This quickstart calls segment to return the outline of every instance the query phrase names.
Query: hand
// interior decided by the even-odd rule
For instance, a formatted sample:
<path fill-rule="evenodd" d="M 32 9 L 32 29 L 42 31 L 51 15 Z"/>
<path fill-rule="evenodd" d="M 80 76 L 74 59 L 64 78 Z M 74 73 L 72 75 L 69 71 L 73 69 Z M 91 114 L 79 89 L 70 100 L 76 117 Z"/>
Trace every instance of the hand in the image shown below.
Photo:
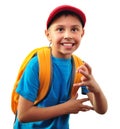
<path fill-rule="evenodd" d="M 87 98 L 77 99 L 77 94 L 75 97 L 66 102 L 67 106 L 68 115 L 70 113 L 74 113 L 75 114 L 79 112 L 79 111 L 83 111 L 83 112 L 91 110 L 94 110 L 93 107 L 86 105 L 83 103 L 89 101 L 89 99 Z"/>
<path fill-rule="evenodd" d="M 90 66 L 86 63 L 85 63 L 77 69 L 77 72 L 82 74 L 83 76 L 81 78 L 81 82 L 79 83 L 74 84 L 73 86 L 80 86 L 78 87 L 83 86 L 87 86 L 89 90 L 90 91 L 96 93 L 98 93 L 100 91 L 100 87 L 99 86 L 95 80 L 92 74 L 92 70 Z"/>

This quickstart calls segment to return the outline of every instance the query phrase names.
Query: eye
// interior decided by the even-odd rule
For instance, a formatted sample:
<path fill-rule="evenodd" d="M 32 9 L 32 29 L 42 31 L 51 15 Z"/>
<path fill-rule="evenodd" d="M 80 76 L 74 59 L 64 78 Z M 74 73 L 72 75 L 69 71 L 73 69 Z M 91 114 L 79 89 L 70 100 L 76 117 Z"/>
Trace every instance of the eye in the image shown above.
<path fill-rule="evenodd" d="M 79 31 L 79 28 L 74 27 L 75 28 L 73 28 L 70 30 L 74 32 Z"/>
<path fill-rule="evenodd" d="M 65 29 L 61 27 L 60 27 L 56 29 L 58 30 L 57 31 L 61 32 Z"/>

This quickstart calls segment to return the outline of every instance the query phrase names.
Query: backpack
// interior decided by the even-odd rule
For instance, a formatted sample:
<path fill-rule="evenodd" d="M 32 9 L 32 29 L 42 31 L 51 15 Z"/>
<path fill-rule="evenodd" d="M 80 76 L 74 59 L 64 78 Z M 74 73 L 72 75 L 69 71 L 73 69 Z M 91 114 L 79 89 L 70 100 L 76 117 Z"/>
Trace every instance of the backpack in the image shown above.
<path fill-rule="evenodd" d="M 40 87 L 39 89 L 37 98 L 34 103 L 35 105 L 39 102 L 44 99 L 47 94 L 47 93 L 49 89 L 50 88 L 52 71 L 51 66 L 52 65 L 51 58 L 51 48 L 49 47 L 40 47 L 42 48 L 37 48 L 31 51 L 26 57 L 21 65 L 19 70 L 18 73 L 16 80 L 13 87 L 11 99 L 11 105 L 12 111 L 15 115 L 16 114 L 17 108 L 18 103 L 19 95 L 16 91 L 16 89 L 23 73 L 25 69 L 31 58 L 32 58 L 36 55 L 38 56 L 38 60 L 40 69 L 39 74 L 40 83 Z M 82 75 L 80 73 L 76 73 L 75 71 L 77 67 L 83 64 L 83 61 L 75 55 L 72 55 L 73 68 L 73 72 L 72 76 L 73 76 L 72 80 L 73 80 L 71 85 L 74 83 L 76 83 L 80 82 L 80 79 Z M 71 86 L 71 97 L 75 96 L 76 93 L 78 89 L 78 87 L 73 87 Z"/>

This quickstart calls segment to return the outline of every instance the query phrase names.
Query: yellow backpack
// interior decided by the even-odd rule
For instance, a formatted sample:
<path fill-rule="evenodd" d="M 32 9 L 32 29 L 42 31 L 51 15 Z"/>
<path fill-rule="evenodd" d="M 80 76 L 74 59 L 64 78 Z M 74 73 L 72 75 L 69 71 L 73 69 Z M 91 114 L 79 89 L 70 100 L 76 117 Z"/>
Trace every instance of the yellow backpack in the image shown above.
<path fill-rule="evenodd" d="M 11 107 L 14 114 L 16 114 L 17 108 L 18 103 L 19 95 L 16 91 L 16 89 L 23 73 L 26 67 L 26 66 L 32 57 L 34 57 L 37 53 L 38 58 L 39 66 L 40 64 L 39 68 L 40 66 L 39 76 L 40 82 L 40 86 L 37 98 L 34 103 L 35 104 L 36 104 L 45 98 L 46 95 L 49 89 L 51 82 L 51 63 L 52 65 L 51 58 L 51 48 L 49 47 L 40 47 L 42 48 L 37 48 L 30 52 L 24 60 L 20 67 L 19 72 L 18 70 L 18 75 L 14 84 L 12 92 L 11 101 Z M 74 68 L 73 77 L 73 83 L 81 82 L 80 81 L 80 79 L 82 75 L 80 73 L 76 73 L 75 70 L 78 66 L 82 65 L 83 63 L 81 59 L 74 55 L 72 55 L 73 61 L 73 70 Z M 76 93 L 78 89 L 77 87 L 72 87 L 71 92 L 71 97 L 73 97 Z"/>

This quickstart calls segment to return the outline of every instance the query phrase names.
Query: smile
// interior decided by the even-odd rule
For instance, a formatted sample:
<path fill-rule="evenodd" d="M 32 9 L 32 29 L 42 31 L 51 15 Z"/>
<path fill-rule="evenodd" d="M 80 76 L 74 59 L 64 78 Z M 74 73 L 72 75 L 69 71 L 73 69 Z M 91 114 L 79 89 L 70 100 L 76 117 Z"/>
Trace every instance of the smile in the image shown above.
<path fill-rule="evenodd" d="M 74 43 L 62 43 L 63 46 L 70 47 L 74 46 Z"/>

